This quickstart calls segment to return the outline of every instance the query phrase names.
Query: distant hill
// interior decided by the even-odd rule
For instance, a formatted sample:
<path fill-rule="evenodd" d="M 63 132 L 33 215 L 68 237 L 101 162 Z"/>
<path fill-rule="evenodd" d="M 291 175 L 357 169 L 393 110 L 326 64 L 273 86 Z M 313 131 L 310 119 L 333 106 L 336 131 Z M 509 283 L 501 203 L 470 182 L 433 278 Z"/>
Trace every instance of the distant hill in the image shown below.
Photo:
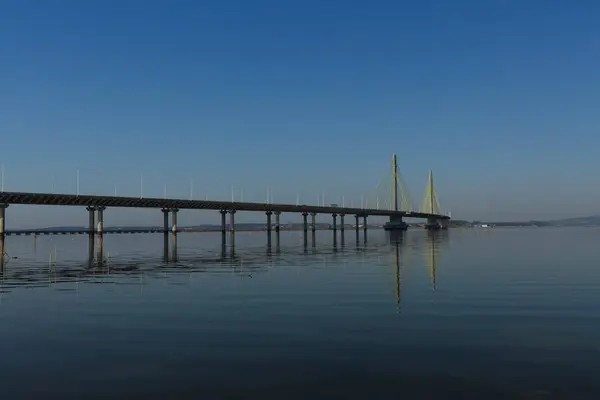
<path fill-rule="evenodd" d="M 563 219 L 550 221 L 552 225 L 561 226 L 600 226 L 600 214 L 595 216 L 582 217 Z"/>
<path fill-rule="evenodd" d="M 582 217 L 562 219 L 552 220 L 545 220 L 541 221 L 537 220 L 523 221 L 499 222 L 489 222 L 473 221 L 473 224 L 477 225 L 484 224 L 501 227 L 536 226 L 540 227 L 547 226 L 553 226 L 558 227 L 562 226 L 566 227 L 571 226 L 600 226 L 600 216 L 589 216 L 587 217 Z"/>
<path fill-rule="evenodd" d="M 49 227 L 36 229 L 36 230 L 43 231 L 79 231 L 88 229 L 87 227 L 77 226 L 57 226 L 55 227 Z"/>
<path fill-rule="evenodd" d="M 452 226 L 468 226 L 473 224 L 478 225 L 483 223 L 496 226 L 600 226 L 600 215 L 591 216 L 541 221 L 533 221 L 493 222 L 489 222 L 476 221 L 470 222 L 459 220 L 452 220 Z M 54 230 L 55 231 L 78 231 L 87 230 L 87 227 L 77 226 L 56 226 L 36 229 L 42 231 Z M 162 226 L 105 226 L 106 230 L 119 229 L 162 229 Z M 220 227 L 220 224 L 199 224 L 201 225 L 180 226 L 181 229 L 216 229 Z M 236 223 L 237 229 L 251 229 L 265 226 L 265 223 Z M 303 224 L 301 223 L 282 223 L 281 226 L 300 228 Z M 324 223 L 316 223 L 317 227 L 326 227 L 330 224 Z"/>

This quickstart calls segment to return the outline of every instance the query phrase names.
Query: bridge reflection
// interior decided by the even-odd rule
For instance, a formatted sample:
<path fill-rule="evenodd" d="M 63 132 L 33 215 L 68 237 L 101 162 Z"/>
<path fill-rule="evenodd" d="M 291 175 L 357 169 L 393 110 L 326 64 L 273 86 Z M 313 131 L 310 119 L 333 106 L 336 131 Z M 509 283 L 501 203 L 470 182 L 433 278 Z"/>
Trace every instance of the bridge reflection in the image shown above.
<path fill-rule="evenodd" d="M 445 230 L 432 230 L 423 232 L 424 235 L 413 236 L 414 241 L 410 243 L 405 232 L 392 232 L 388 235 L 389 243 L 393 247 L 394 259 L 394 269 L 395 287 L 396 303 L 398 310 L 400 310 L 401 288 L 403 280 L 403 274 L 409 265 L 413 264 L 413 253 L 417 250 L 423 258 L 430 279 L 432 291 L 436 289 L 437 277 L 437 265 L 440 251 L 449 238 L 449 231 Z M 414 264 L 420 264 L 417 260 Z"/>
<path fill-rule="evenodd" d="M 329 246 L 312 247 L 309 253 L 306 246 L 286 245 L 283 251 L 279 232 L 275 232 L 275 241 L 274 246 L 248 248 L 243 246 L 238 253 L 234 247 L 221 247 L 219 252 L 215 253 L 208 250 L 191 255 L 187 252 L 181 261 L 178 252 L 178 235 L 173 233 L 164 234 L 162 256 L 156 259 L 151 256 L 133 259 L 113 256 L 106 250 L 105 237 L 90 235 L 87 241 L 87 259 L 82 262 L 57 262 L 55 254 L 51 254 L 47 265 L 42 261 L 32 262 L 5 256 L 0 258 L 0 292 L 23 286 L 31 287 L 46 286 L 56 283 L 82 282 L 105 283 L 114 282 L 127 283 L 122 279 L 136 275 L 157 276 L 164 277 L 168 274 L 208 272 L 213 273 L 226 272 L 245 275 L 256 273 L 267 272 L 272 265 L 313 265 L 327 259 L 331 260 L 334 265 L 344 259 L 350 260 L 356 257 L 355 250 L 365 255 L 377 253 L 379 257 L 392 251 L 395 285 L 396 305 L 400 308 L 401 290 L 404 276 L 409 266 L 424 263 L 429 274 L 432 288 L 436 289 L 436 269 L 440 251 L 448 237 L 448 231 L 395 232 L 391 231 L 384 240 L 373 240 L 369 246 L 358 247 L 349 252 L 344 242 L 333 241 Z M 0 251 L 6 254 L 5 241 L 0 241 Z M 35 254 L 38 239 L 33 237 L 33 250 Z"/>

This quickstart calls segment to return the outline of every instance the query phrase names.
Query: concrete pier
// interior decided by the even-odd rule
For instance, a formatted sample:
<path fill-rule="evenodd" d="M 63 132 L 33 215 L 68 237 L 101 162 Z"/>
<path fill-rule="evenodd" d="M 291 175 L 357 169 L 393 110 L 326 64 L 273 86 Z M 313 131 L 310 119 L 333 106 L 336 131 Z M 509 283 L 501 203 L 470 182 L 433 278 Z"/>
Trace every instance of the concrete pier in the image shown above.
<path fill-rule="evenodd" d="M 178 234 L 174 233 L 170 236 L 172 237 L 171 246 L 171 262 L 176 262 L 178 261 L 177 246 L 177 235 Z"/>
<path fill-rule="evenodd" d="M 231 210 L 229 211 L 230 217 L 230 246 L 232 250 L 232 252 L 235 246 L 235 215 L 236 211 L 235 210 Z"/>
<path fill-rule="evenodd" d="M 1 277 L 4 273 L 5 253 L 6 253 L 5 248 L 5 238 L 2 236 L 0 236 L 0 275 Z"/>
<path fill-rule="evenodd" d="M 163 213 L 163 230 L 165 234 L 167 234 L 169 229 L 169 216 L 168 214 L 170 210 L 167 208 L 162 208 L 161 210 Z"/>
<path fill-rule="evenodd" d="M 5 237 L 6 229 L 6 222 L 5 224 L 6 218 L 6 209 L 8 208 L 8 204 L 0 204 L 0 237 L 4 238 Z"/>
<path fill-rule="evenodd" d="M 355 228 L 356 240 L 356 244 L 358 245 L 360 241 L 359 230 L 360 229 L 359 224 L 359 215 L 355 215 Z"/>
<path fill-rule="evenodd" d="M 364 215 L 363 218 L 363 231 L 364 239 L 363 237 L 365 244 L 367 241 L 367 215 Z"/>
<path fill-rule="evenodd" d="M 97 214 L 97 221 L 98 219 L 97 226 L 97 234 L 100 236 L 104 235 L 103 234 L 103 213 L 106 208 L 107 207 L 101 206 L 97 207 L 96 206 Z"/>
<path fill-rule="evenodd" d="M 88 268 L 92 268 L 94 260 L 94 247 L 95 249 L 94 240 L 94 236 L 93 232 L 88 235 Z"/>
<path fill-rule="evenodd" d="M 163 237 L 163 261 L 166 263 L 170 262 L 169 261 L 169 237 L 168 232 L 165 231 Z"/>
<path fill-rule="evenodd" d="M 438 222 L 440 229 L 444 230 L 448 229 L 449 225 L 449 220 L 445 219 L 439 219 Z"/>
<path fill-rule="evenodd" d="M 277 211 L 274 212 L 275 216 L 275 225 L 276 245 L 276 251 L 278 251 L 280 247 L 280 218 L 281 212 Z"/>
<path fill-rule="evenodd" d="M 425 225 L 425 229 L 430 230 L 436 230 L 440 229 L 440 226 L 437 219 L 432 217 L 428 217 Z"/>
<path fill-rule="evenodd" d="M 316 214 L 317 213 L 313 212 L 311 214 L 311 219 L 312 225 L 311 223 L 312 242 L 312 246 L 315 247 L 316 245 Z"/>
<path fill-rule="evenodd" d="M 98 235 L 97 237 L 96 256 L 97 265 L 98 267 L 102 267 L 104 263 L 103 252 L 103 239 L 102 235 Z"/>
<path fill-rule="evenodd" d="M 308 218 L 307 220 L 308 213 L 304 212 L 302 213 L 303 219 L 303 233 L 304 243 L 304 247 L 307 247 L 308 245 Z"/>
<path fill-rule="evenodd" d="M 6 208 L 8 207 L 8 204 L 0 204 L 0 274 L 4 274 L 5 252 L 6 254 L 5 243 L 5 236 L 6 232 L 5 225 Z"/>
<path fill-rule="evenodd" d="M 222 210 L 220 211 L 221 217 L 221 242 L 223 250 L 224 251 L 225 251 L 226 245 L 226 228 L 227 230 L 226 223 L 226 216 L 227 212 L 226 210 Z"/>
<path fill-rule="evenodd" d="M 275 229 L 276 233 L 279 233 L 280 231 L 280 218 L 281 212 L 277 211 L 274 212 L 275 218 Z"/>
<path fill-rule="evenodd" d="M 333 220 L 332 221 L 333 240 L 333 246 L 336 247 L 337 245 L 337 215 L 338 214 L 334 213 L 332 215 Z"/>
<path fill-rule="evenodd" d="M 267 245 L 270 249 L 271 245 L 271 236 L 272 222 L 271 217 L 273 213 L 271 212 L 273 211 L 266 211 L 265 213 L 267 217 L 266 229 L 267 233 Z"/>
<path fill-rule="evenodd" d="M 85 208 L 87 210 L 89 214 L 89 218 L 88 227 L 90 235 L 94 235 L 95 231 L 95 212 L 96 208 L 93 206 L 89 206 Z M 93 259 L 93 254 L 92 257 Z"/>
<path fill-rule="evenodd" d="M 344 246 L 345 242 L 345 224 L 344 220 L 345 214 L 340 214 L 340 235 L 341 245 Z"/>
<path fill-rule="evenodd" d="M 406 224 L 403 220 L 402 216 L 389 216 L 389 221 L 384 224 L 384 230 L 389 231 L 404 231 L 408 229 L 408 224 Z"/>
<path fill-rule="evenodd" d="M 172 222 L 171 220 L 172 228 L 172 232 L 173 234 L 177 234 L 177 214 L 179 210 L 180 209 L 174 208 L 172 209 L 171 210 L 171 216 Z"/>

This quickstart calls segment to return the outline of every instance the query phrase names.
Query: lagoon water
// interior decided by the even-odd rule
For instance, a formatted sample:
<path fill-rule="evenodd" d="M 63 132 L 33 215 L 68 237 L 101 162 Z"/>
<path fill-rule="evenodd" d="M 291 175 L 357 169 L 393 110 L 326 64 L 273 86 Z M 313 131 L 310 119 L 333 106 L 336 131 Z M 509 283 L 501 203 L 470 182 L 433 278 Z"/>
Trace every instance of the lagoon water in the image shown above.
<path fill-rule="evenodd" d="M 7 258 L 0 282 L 0 391 L 2 399 L 129 399 L 133 398 L 182 399 L 385 399 L 396 398 L 421 399 L 600 399 L 600 228 L 529 228 L 525 229 L 457 229 L 432 234 L 416 229 L 394 239 L 382 231 L 370 230 L 368 243 L 356 246 L 353 231 L 347 231 L 345 246 L 332 247 L 331 231 L 317 232 L 317 246 L 305 249 L 299 232 L 282 232 L 280 246 L 266 253 L 265 232 L 237 233 L 235 253 L 222 258 L 219 233 L 179 233 L 176 254 L 169 248 L 165 262 L 162 235 L 105 235 L 100 257 L 95 239 L 91 262 L 87 236 L 9 237 L 6 243 Z"/>

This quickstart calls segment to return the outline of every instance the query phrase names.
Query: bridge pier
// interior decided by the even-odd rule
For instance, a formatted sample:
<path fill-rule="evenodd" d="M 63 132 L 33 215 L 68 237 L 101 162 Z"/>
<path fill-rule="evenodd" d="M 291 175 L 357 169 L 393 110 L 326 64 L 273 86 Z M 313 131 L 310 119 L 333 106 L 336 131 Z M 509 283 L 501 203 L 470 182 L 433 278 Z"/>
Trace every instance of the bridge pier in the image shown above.
<path fill-rule="evenodd" d="M 364 239 L 364 243 L 367 243 L 367 215 L 364 215 L 363 218 L 363 228 L 364 232 L 363 233 Z"/>
<path fill-rule="evenodd" d="M 308 222 L 307 218 L 308 214 L 307 212 L 303 212 L 302 214 L 303 218 L 303 233 L 304 247 L 306 248 L 308 245 Z"/>
<path fill-rule="evenodd" d="M 8 206 L 8 204 L 0 204 L 0 275 L 4 275 L 5 252 L 6 254 L 5 247 L 5 237 L 6 233 L 5 224 L 6 209 Z"/>
<path fill-rule="evenodd" d="M 97 240 L 97 250 L 96 254 L 97 266 L 102 268 L 103 264 L 103 239 L 102 235 L 98 235 Z"/>
<path fill-rule="evenodd" d="M 436 230 L 440 229 L 440 224 L 439 226 L 437 218 L 433 217 L 428 217 L 425 225 L 425 229 L 430 230 Z"/>
<path fill-rule="evenodd" d="M 97 213 L 98 222 L 97 223 L 97 234 L 100 236 L 104 235 L 103 234 L 103 213 L 106 208 L 105 206 L 98 206 L 100 207 L 96 207 Z"/>
<path fill-rule="evenodd" d="M 312 240 L 312 246 L 315 247 L 316 245 L 316 214 L 317 213 L 313 212 L 311 214 L 311 220 L 312 226 L 311 224 Z"/>
<path fill-rule="evenodd" d="M 177 214 L 179 210 L 180 209 L 174 208 L 172 209 L 171 210 L 171 216 L 172 222 L 171 220 L 172 228 L 172 232 L 174 235 L 177 234 Z"/>
<path fill-rule="evenodd" d="M 170 210 L 167 208 L 162 208 L 161 210 L 163 213 L 163 230 L 164 234 L 167 234 L 169 229 L 169 218 L 168 214 Z"/>
<path fill-rule="evenodd" d="M 270 248 L 271 246 L 271 238 L 272 220 L 271 222 L 272 211 L 266 211 L 265 213 L 267 217 L 267 227 L 266 225 L 267 231 L 267 247 Z"/>
<path fill-rule="evenodd" d="M 89 220 L 88 224 L 89 234 L 93 236 L 95 232 L 95 212 L 96 208 L 93 206 L 87 206 L 86 209 L 88 211 L 89 215 Z"/>
<path fill-rule="evenodd" d="M 5 225 L 6 209 L 7 209 L 9 205 L 7 204 L 0 204 L 0 237 L 4 237 L 6 232 Z"/>
<path fill-rule="evenodd" d="M 221 240 L 223 256 L 226 250 L 226 243 L 227 245 L 226 236 L 226 216 L 227 212 L 226 210 L 222 210 L 220 211 L 221 217 L 221 230 L 222 242 Z"/>
<path fill-rule="evenodd" d="M 232 250 L 232 252 L 235 246 L 235 216 L 236 210 L 231 210 L 229 211 L 230 215 L 230 246 Z"/>
<path fill-rule="evenodd" d="M 276 211 L 274 212 L 275 216 L 275 224 L 276 244 L 276 248 L 279 249 L 280 245 L 280 217 L 281 213 L 280 211 Z"/>
<path fill-rule="evenodd" d="M 94 237 L 93 232 L 88 234 L 88 268 L 90 268 L 93 266 L 94 256 Z"/>
<path fill-rule="evenodd" d="M 345 226 L 344 220 L 345 214 L 340 214 L 340 235 L 341 245 L 344 246 L 345 242 L 345 235 L 344 224 Z"/>
<path fill-rule="evenodd" d="M 408 224 L 407 224 L 403 221 L 403 217 L 401 215 L 399 216 L 390 216 L 388 222 L 384 224 L 384 230 L 389 231 L 404 231 L 408 229 Z"/>
<path fill-rule="evenodd" d="M 169 261 L 169 244 L 168 233 L 166 230 L 163 235 L 163 261 L 166 263 L 170 262 Z"/>
<path fill-rule="evenodd" d="M 440 229 L 444 230 L 448 229 L 449 224 L 449 220 L 447 219 L 439 219 L 438 222 Z"/>
<path fill-rule="evenodd" d="M 175 234 L 172 235 L 171 252 L 171 260 L 172 262 L 176 262 L 178 261 L 177 248 L 177 235 Z"/>
<path fill-rule="evenodd" d="M 360 216 L 359 215 L 355 215 L 355 228 L 356 240 L 356 244 L 358 245 L 360 241 L 359 232 L 360 227 L 359 226 L 359 220 Z"/>
<path fill-rule="evenodd" d="M 336 247 L 337 247 L 337 214 L 335 213 L 332 214 L 333 221 L 332 225 L 333 235 L 333 246 Z"/>

